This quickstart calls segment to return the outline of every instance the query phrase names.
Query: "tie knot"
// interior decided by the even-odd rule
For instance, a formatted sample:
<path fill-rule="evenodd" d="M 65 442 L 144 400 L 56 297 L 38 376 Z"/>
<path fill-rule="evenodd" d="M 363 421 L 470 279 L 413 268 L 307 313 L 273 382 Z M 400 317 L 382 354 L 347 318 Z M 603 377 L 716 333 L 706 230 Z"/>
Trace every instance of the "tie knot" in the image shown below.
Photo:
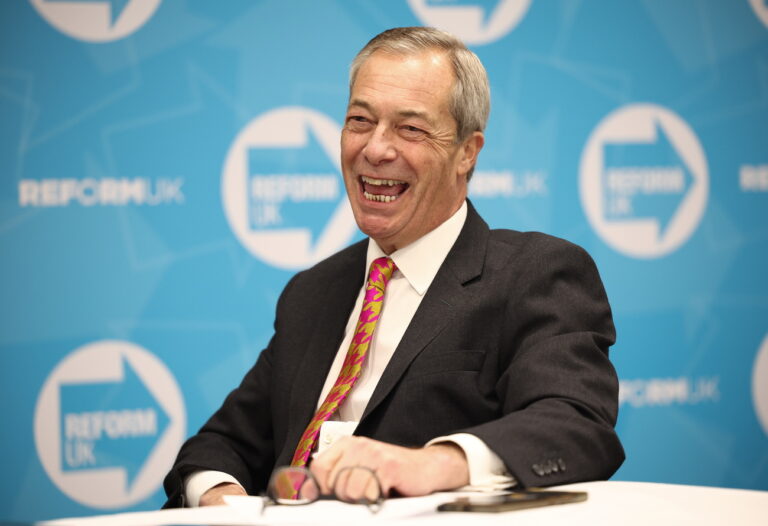
<path fill-rule="evenodd" d="M 368 279 L 369 284 L 383 291 L 395 270 L 396 266 L 393 260 L 388 257 L 382 257 L 374 260 L 371 264 Z"/>

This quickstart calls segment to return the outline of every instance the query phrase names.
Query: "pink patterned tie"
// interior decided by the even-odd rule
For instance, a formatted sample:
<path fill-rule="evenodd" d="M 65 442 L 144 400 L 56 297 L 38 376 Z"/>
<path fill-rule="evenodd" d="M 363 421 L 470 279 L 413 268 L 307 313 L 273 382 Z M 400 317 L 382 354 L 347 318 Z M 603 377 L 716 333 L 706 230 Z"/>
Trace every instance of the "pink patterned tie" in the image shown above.
<path fill-rule="evenodd" d="M 334 385 L 309 423 L 300 440 L 291 462 L 291 466 L 305 466 L 319 434 L 320 428 L 324 422 L 328 420 L 344 400 L 354 385 L 360 374 L 382 307 L 386 285 L 396 268 L 395 264 L 390 258 L 382 257 L 373 261 L 370 268 L 363 304 L 352 341 L 348 350 L 340 373 Z"/>

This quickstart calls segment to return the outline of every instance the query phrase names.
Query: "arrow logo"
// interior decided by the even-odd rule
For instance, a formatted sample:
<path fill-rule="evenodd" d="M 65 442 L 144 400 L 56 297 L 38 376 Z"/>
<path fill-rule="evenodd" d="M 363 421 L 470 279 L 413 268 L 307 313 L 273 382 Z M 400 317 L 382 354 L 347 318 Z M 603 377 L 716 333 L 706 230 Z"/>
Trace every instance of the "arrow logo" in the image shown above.
<path fill-rule="evenodd" d="M 340 175 L 319 142 L 311 126 L 306 125 L 304 146 L 298 148 L 294 146 L 265 148 L 253 147 L 248 150 L 248 208 L 250 228 L 259 231 L 269 230 L 308 229 L 311 237 L 310 246 L 314 246 L 336 208 L 343 193 Z"/>
<path fill-rule="evenodd" d="M 101 4 L 105 3 L 109 4 L 110 16 L 110 28 L 115 26 L 120 17 L 123 13 L 127 5 L 131 3 L 131 0 L 45 0 L 49 3 L 97 3 Z"/>
<path fill-rule="evenodd" d="M 123 468 L 126 474 L 126 487 L 130 488 L 139 472 L 170 422 L 169 416 L 159 405 L 127 360 L 122 357 L 123 378 L 119 381 L 70 384 L 59 385 L 61 410 L 61 461 L 62 471 L 80 471 Z"/>
<path fill-rule="evenodd" d="M 629 143 L 604 143 L 603 198 L 605 220 L 617 222 L 651 218 L 657 221 L 659 229 L 659 240 L 663 237 L 671 221 L 693 182 L 691 171 L 668 138 L 658 119 L 654 127 L 655 135 L 650 141 Z"/>
<path fill-rule="evenodd" d="M 487 26 L 488 22 L 492 19 L 498 7 L 504 0 L 427 0 L 427 5 L 433 7 L 470 7 L 478 9 L 482 12 L 482 17 L 481 22 L 482 26 Z"/>

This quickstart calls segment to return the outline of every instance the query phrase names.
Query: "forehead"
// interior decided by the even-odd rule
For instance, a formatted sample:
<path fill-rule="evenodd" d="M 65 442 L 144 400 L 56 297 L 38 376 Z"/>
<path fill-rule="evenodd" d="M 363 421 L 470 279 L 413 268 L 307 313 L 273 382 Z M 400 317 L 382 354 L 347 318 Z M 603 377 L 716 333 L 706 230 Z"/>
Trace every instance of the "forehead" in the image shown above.
<path fill-rule="evenodd" d="M 447 109 L 455 77 L 450 59 L 444 52 L 428 50 L 417 54 L 398 54 L 381 51 L 374 52 L 360 67 L 350 93 L 350 105 L 361 104 L 367 105 L 382 104 L 396 104 L 400 106 L 413 106 L 413 111 L 433 110 L 440 111 Z"/>

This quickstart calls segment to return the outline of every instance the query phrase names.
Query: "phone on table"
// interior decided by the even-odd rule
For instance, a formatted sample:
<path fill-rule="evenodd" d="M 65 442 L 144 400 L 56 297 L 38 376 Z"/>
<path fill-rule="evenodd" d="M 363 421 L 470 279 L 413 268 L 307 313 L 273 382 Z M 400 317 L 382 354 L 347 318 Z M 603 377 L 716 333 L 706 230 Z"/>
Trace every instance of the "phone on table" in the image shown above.
<path fill-rule="evenodd" d="M 483 495 L 459 497 L 453 501 L 439 505 L 437 510 L 447 512 L 502 512 L 568 503 L 582 502 L 587 500 L 587 492 L 540 490 L 527 490 L 498 495 Z"/>

